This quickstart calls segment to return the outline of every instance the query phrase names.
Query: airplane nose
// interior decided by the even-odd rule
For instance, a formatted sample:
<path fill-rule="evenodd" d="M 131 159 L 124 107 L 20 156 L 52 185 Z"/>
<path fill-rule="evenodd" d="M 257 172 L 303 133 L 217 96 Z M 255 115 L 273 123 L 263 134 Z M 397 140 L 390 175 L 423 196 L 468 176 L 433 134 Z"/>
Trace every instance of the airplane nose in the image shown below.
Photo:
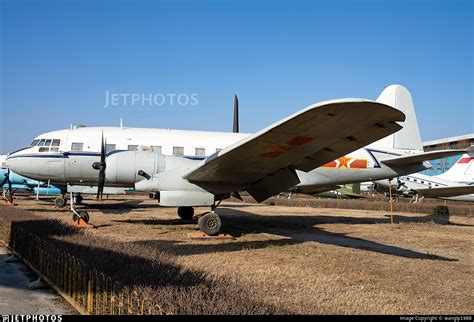
<path fill-rule="evenodd" d="M 22 175 L 23 170 L 21 166 L 21 162 L 18 162 L 18 159 L 14 156 L 16 155 L 11 155 L 6 158 L 5 163 L 6 168 L 10 169 L 10 170 L 19 174 Z"/>

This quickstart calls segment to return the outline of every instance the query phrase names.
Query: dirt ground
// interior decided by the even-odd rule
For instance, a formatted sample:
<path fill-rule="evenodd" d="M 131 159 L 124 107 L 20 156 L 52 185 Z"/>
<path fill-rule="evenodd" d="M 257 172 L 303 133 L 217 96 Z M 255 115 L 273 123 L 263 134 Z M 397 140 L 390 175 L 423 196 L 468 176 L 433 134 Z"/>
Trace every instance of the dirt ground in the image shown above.
<path fill-rule="evenodd" d="M 197 224 L 192 222 L 184 223 L 177 217 L 176 208 L 159 207 L 156 201 L 137 196 L 116 196 L 101 202 L 90 199 L 85 200 L 94 228 L 90 229 L 91 233 L 123 242 L 137 243 L 162 249 L 176 255 L 183 265 L 230 278 L 239 285 L 256 290 L 262 301 L 282 306 L 296 313 L 325 314 L 474 314 L 474 217 L 447 216 L 400 213 L 394 215 L 395 224 L 391 225 L 389 214 L 385 212 L 301 207 L 288 207 L 226 202 L 217 209 L 223 223 L 222 231 L 236 238 L 230 239 L 195 240 L 187 237 L 187 233 L 198 232 Z M 53 207 L 53 197 L 42 197 L 38 202 L 29 196 L 19 196 L 16 201 L 20 207 L 51 218 L 60 219 L 72 224 L 71 213 L 67 208 L 60 210 Z M 196 208 L 195 213 L 205 212 L 208 208 Z"/>

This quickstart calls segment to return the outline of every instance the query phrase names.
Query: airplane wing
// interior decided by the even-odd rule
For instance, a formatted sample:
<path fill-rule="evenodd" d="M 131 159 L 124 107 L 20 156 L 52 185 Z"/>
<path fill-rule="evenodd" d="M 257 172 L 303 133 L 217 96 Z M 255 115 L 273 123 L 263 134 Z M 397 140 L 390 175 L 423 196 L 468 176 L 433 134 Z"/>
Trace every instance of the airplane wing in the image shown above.
<path fill-rule="evenodd" d="M 184 174 L 183 178 L 215 194 L 246 190 L 259 202 L 299 183 L 295 170 L 309 171 L 399 130 L 401 126 L 394 122 L 404 121 L 405 117 L 403 113 L 387 105 L 374 101 L 358 99 L 343 99 L 323 102 L 308 107 L 208 157 L 203 163 Z"/>
<path fill-rule="evenodd" d="M 422 163 L 423 161 L 434 160 L 451 156 L 467 153 L 468 149 L 449 149 L 447 150 L 442 150 L 426 152 L 414 155 L 406 155 L 398 157 L 387 159 L 382 160 L 381 162 L 387 165 L 396 166 L 402 166 L 411 164 Z"/>
<path fill-rule="evenodd" d="M 441 197 L 451 197 L 470 194 L 474 194 L 474 185 L 470 186 L 471 185 L 458 185 L 460 186 L 437 187 L 433 188 L 415 189 L 418 193 L 423 195 L 426 197 L 430 197 L 434 198 Z"/>

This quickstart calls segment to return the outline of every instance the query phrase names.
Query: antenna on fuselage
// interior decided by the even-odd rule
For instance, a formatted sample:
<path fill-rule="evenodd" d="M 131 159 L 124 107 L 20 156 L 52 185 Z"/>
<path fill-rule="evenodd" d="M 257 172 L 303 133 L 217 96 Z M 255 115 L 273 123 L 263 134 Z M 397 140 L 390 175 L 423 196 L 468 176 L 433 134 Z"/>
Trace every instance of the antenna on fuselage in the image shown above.
<path fill-rule="evenodd" d="M 235 133 L 239 133 L 239 126 L 238 103 L 238 98 L 236 94 L 234 96 L 234 108 L 233 125 L 233 132 Z"/>
<path fill-rule="evenodd" d="M 123 121 L 121 116 L 120 119 L 120 128 L 123 129 Z"/>

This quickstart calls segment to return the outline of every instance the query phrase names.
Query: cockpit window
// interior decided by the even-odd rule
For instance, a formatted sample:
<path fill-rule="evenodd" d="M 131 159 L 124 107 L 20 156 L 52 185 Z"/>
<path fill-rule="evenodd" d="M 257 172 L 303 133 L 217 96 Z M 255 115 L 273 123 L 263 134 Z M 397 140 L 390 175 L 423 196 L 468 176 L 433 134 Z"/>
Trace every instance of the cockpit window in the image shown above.
<path fill-rule="evenodd" d="M 44 146 L 45 144 L 46 139 L 45 141 L 45 139 L 41 139 L 38 144 L 38 146 Z"/>
<path fill-rule="evenodd" d="M 44 146 L 50 146 L 51 144 L 52 139 L 51 141 L 51 139 L 47 139 L 45 142 Z"/>
<path fill-rule="evenodd" d="M 36 146 L 40 140 L 38 139 L 36 139 L 32 141 L 30 145 L 30 147 Z"/>
<path fill-rule="evenodd" d="M 52 142 L 52 146 L 59 146 L 60 144 L 60 139 L 53 139 Z"/>

